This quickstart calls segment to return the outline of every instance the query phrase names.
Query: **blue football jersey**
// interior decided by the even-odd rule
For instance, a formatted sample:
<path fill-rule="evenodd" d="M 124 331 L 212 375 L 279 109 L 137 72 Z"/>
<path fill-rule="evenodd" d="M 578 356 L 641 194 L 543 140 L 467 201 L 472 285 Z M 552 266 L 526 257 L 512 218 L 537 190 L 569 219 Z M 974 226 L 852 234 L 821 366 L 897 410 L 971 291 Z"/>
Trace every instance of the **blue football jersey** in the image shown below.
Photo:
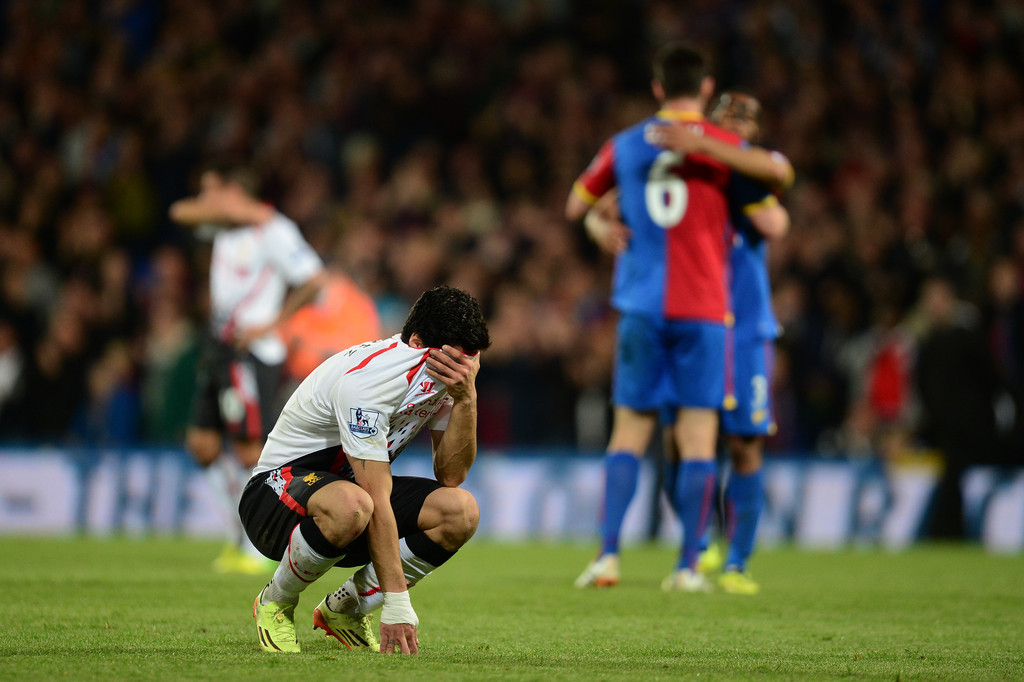
<path fill-rule="evenodd" d="M 777 201 L 775 195 L 762 183 L 736 173 L 730 186 L 730 217 L 733 227 L 732 246 L 729 257 L 730 269 L 730 304 L 734 320 L 734 332 L 737 338 L 773 339 L 779 337 L 779 326 L 773 310 L 767 263 L 767 246 L 765 237 L 754 228 L 747 213 Z"/>

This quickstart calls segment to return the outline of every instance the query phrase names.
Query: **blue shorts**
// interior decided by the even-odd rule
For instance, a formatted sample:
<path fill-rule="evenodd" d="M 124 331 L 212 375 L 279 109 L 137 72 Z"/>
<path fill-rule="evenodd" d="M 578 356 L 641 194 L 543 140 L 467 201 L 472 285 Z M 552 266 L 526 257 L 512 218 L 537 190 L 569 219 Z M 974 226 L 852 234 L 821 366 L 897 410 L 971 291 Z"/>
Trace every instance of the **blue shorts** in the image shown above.
<path fill-rule="evenodd" d="M 616 363 L 612 389 L 612 404 L 640 411 L 653 411 L 665 406 L 720 409 L 725 389 L 725 325 L 707 322 L 675 321 L 623 313 L 618 324 Z"/>
<path fill-rule="evenodd" d="M 741 436 L 767 436 L 775 432 L 771 402 L 771 373 L 774 362 L 774 343 L 772 339 L 750 338 L 746 339 L 730 339 L 731 371 L 728 381 L 726 407 L 721 414 L 720 429 L 722 433 Z"/>

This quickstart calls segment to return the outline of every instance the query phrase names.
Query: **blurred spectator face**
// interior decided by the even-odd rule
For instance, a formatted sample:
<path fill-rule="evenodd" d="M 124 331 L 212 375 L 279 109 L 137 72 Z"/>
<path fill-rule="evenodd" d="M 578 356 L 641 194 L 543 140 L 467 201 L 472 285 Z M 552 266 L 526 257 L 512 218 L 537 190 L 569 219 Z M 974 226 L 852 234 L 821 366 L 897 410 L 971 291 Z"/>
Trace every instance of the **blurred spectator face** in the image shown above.
<path fill-rule="evenodd" d="M 993 302 L 999 305 L 1010 305 L 1020 294 L 1020 279 L 1018 271 L 1013 261 L 1006 259 L 1001 259 L 993 265 L 989 278 L 989 291 Z"/>
<path fill-rule="evenodd" d="M 942 279 L 931 279 L 924 284 L 921 297 L 922 306 L 925 314 L 930 324 L 940 326 L 948 324 L 952 321 L 956 305 L 956 296 L 951 284 L 947 281 Z"/>
<path fill-rule="evenodd" d="M 761 107 L 760 103 L 755 97 L 741 93 L 727 92 L 722 94 L 711 114 L 712 121 L 726 130 L 733 132 L 748 141 L 756 140 L 760 132 Z"/>

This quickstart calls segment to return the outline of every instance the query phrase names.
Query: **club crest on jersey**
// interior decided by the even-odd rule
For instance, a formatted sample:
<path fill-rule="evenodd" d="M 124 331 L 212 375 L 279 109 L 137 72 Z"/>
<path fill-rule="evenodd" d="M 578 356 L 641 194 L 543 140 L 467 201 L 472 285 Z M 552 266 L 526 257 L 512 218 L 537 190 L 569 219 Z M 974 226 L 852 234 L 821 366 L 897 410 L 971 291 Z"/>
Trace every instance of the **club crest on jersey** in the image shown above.
<path fill-rule="evenodd" d="M 381 414 L 377 411 L 358 408 L 350 408 L 350 418 L 349 427 L 351 432 L 358 438 L 368 438 L 373 436 L 378 432 L 377 423 Z"/>

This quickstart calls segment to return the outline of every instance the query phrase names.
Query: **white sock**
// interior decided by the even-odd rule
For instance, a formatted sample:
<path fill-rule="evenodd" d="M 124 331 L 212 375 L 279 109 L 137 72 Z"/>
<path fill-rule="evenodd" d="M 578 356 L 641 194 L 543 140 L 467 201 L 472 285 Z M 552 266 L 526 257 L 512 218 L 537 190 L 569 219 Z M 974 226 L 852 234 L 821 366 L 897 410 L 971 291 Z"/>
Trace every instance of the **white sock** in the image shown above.
<path fill-rule="evenodd" d="M 326 557 L 315 551 L 303 536 L 300 525 L 296 525 L 293 531 L 281 562 L 263 593 L 262 604 L 273 601 L 280 602 L 297 603 L 301 592 L 310 584 L 327 572 L 337 561 L 338 557 Z"/>
<path fill-rule="evenodd" d="M 236 463 L 237 492 L 232 517 L 237 527 L 238 537 L 238 545 L 241 551 L 247 555 L 256 558 L 263 559 L 264 555 L 253 545 L 246 532 L 239 516 L 238 509 L 238 504 L 243 490 L 251 477 L 251 469 L 246 467 L 239 462 Z"/>
<path fill-rule="evenodd" d="M 344 613 L 360 616 L 371 613 L 383 605 L 384 594 L 380 587 L 372 562 L 360 569 L 341 587 L 328 595 L 326 601 L 328 608 L 337 613 Z M 436 567 L 417 556 L 411 551 L 403 537 L 400 541 L 400 554 L 407 587 L 411 588 L 423 578 L 430 574 Z"/>
<path fill-rule="evenodd" d="M 240 537 L 244 536 L 238 512 L 238 506 L 241 490 L 238 486 L 239 470 L 240 466 L 234 456 L 229 453 L 222 453 L 208 466 L 203 471 L 207 482 L 220 510 L 225 527 L 227 537 L 232 544 L 238 544 Z"/>

